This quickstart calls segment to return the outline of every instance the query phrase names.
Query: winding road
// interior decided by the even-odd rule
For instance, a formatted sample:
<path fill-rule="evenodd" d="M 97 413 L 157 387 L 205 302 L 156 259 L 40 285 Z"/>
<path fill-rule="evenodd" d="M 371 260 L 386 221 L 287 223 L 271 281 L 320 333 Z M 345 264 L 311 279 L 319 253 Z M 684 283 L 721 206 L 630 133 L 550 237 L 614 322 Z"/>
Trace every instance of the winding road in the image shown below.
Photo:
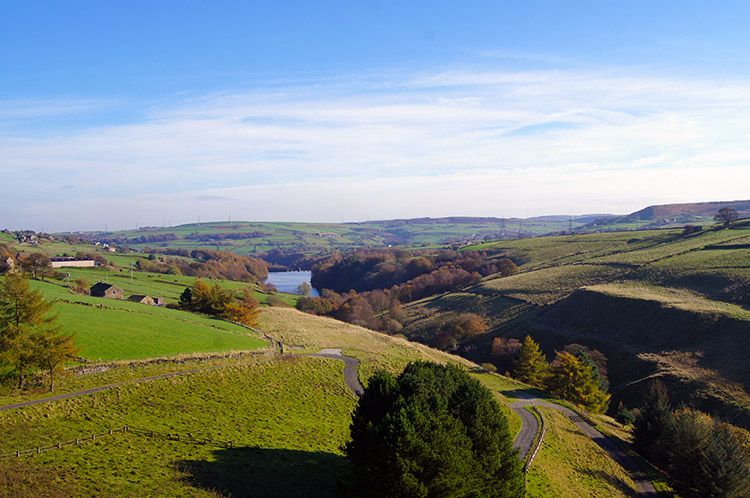
<path fill-rule="evenodd" d="M 509 406 L 522 417 L 522 427 L 514 442 L 514 446 L 519 448 L 521 458 L 525 459 L 529 452 L 539 430 L 539 425 L 535 416 L 528 411 L 527 406 L 543 406 L 560 411 L 572 421 L 582 433 L 591 439 L 599 446 L 628 473 L 636 485 L 639 496 L 658 497 L 657 491 L 648 477 L 623 450 L 585 421 L 574 411 L 560 405 L 554 404 L 532 396 L 523 396 L 523 393 L 516 393 L 516 395 L 523 398 Z M 529 418 L 533 419 L 533 424 Z"/>
<path fill-rule="evenodd" d="M 520 460 L 525 460 L 533 444 L 540 429 L 538 419 L 525 407 L 532 406 L 544 406 L 560 411 L 568 417 L 582 432 L 596 443 L 628 473 L 634 481 L 641 496 L 654 497 L 659 496 L 652 483 L 643 472 L 624 451 L 585 421 L 575 412 L 563 406 L 548 402 L 523 392 L 514 392 L 515 396 L 521 398 L 509 406 L 522 417 L 522 427 L 514 442 L 514 446 L 518 448 Z M 359 397 L 364 391 L 359 379 L 358 371 L 359 361 L 355 358 L 344 356 L 341 349 L 330 348 L 303 355 L 285 355 L 263 360 L 192 369 L 136 379 L 79 391 L 52 396 L 8 405 L 0 406 L 0 411 L 9 410 L 91 394 L 131 384 L 220 369 L 247 364 L 263 363 L 296 356 L 311 356 L 335 359 L 345 362 L 344 381 L 352 393 Z"/>

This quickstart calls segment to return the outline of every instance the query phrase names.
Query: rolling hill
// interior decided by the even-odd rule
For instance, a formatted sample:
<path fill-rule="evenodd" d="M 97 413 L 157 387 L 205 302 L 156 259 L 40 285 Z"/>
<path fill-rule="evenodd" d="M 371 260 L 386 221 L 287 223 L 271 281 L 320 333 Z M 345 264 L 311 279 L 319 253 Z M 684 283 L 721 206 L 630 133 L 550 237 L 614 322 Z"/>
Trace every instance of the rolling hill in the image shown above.
<path fill-rule="evenodd" d="M 750 359 L 745 353 L 750 335 L 750 223 L 744 221 L 731 230 L 711 228 L 692 233 L 679 230 L 638 231 L 564 236 L 488 243 L 466 248 L 513 259 L 522 272 L 508 277 L 490 276 L 472 287 L 405 306 L 411 321 L 404 330 L 405 334 L 427 327 L 445 313 L 471 311 L 484 316 L 492 332 L 476 341 L 477 361 L 491 361 L 491 344 L 494 337 L 522 338 L 528 333 L 540 342 L 550 358 L 567 344 L 582 344 L 606 354 L 614 406 L 621 402 L 635 407 L 648 380 L 661 377 L 678 399 L 746 428 L 750 425 Z"/>
<path fill-rule="evenodd" d="M 79 337 L 98 337 L 109 356 L 69 369 L 59 382 L 57 393 L 69 393 L 100 386 L 111 386 L 100 392 L 1 412 L 0 479 L 19 496 L 95 495 L 100 496 L 213 496 L 344 497 L 353 472 L 342 452 L 356 398 L 343 381 L 343 363 L 337 360 L 303 355 L 334 346 L 360 361 L 359 375 L 364 381 L 379 367 L 397 373 L 411 360 L 459 363 L 493 391 L 516 432 L 521 422 L 508 406 L 526 387 L 501 376 L 485 372 L 467 360 L 417 344 L 325 318 L 311 316 L 286 307 L 265 307 L 259 325 L 264 338 L 282 342 L 294 355 L 281 357 L 256 343 L 228 345 L 213 353 L 208 343 L 197 344 L 190 328 L 201 324 L 203 338 L 219 334 L 251 339 L 256 334 L 179 311 L 89 297 L 90 303 L 75 305 L 73 314 L 66 311 L 67 302 L 57 301 L 61 325 L 78 327 Z M 547 489 L 565 489 L 580 495 L 634 496 L 634 488 L 626 473 L 591 441 L 577 434 L 571 421 L 549 417 L 555 432 L 544 445 L 551 458 L 541 460 L 529 475 L 529 496 L 544 496 Z M 0 406 L 48 396 L 43 390 L 22 393 L 6 388 L 0 395 Z M 159 350 L 158 330 L 165 319 L 174 335 L 166 342 L 190 355 Z M 78 321 L 79 305 L 109 319 Z M 51 298 L 61 292 L 59 284 L 38 282 L 37 286 Z M 572 474 L 597 476 L 616 475 L 617 481 L 597 477 L 569 482 Z M 105 335 L 126 347 L 121 349 L 105 344 Z M 142 353 L 132 361 L 135 344 Z"/>

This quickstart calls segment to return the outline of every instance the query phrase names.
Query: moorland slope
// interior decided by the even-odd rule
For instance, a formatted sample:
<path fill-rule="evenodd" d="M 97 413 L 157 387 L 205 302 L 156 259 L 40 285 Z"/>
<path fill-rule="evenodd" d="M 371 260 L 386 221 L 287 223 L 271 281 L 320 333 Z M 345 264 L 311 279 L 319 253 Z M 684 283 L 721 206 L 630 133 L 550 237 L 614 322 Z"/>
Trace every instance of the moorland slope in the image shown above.
<path fill-rule="evenodd" d="M 632 407 L 640 397 L 645 380 L 660 377 L 681 400 L 741 426 L 750 426 L 750 358 L 744 354 L 750 337 L 750 224 L 743 222 L 730 230 L 714 227 L 691 233 L 679 229 L 562 236 L 482 244 L 466 249 L 486 251 L 500 258 L 509 257 L 519 265 L 521 273 L 508 277 L 490 276 L 472 287 L 405 306 L 411 322 L 404 330 L 407 335 L 428 327 L 446 313 L 469 311 L 483 315 L 491 328 L 489 334 L 475 341 L 479 361 L 491 361 L 491 345 L 494 337 L 522 338 L 528 333 L 538 340 L 550 358 L 567 344 L 582 344 L 606 354 L 614 407 L 622 400 Z"/>

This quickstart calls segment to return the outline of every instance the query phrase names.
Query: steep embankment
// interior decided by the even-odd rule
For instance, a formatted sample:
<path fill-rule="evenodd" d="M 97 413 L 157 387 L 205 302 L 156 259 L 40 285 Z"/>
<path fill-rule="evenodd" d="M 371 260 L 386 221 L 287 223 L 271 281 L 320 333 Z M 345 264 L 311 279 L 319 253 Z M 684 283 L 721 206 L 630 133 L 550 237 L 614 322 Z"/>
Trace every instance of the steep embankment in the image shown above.
<path fill-rule="evenodd" d="M 548 348 L 576 342 L 600 349 L 609 359 L 609 374 L 614 400 L 633 404 L 639 400 L 641 389 L 640 382 L 657 375 L 667 384 L 675 397 L 741 426 L 748 427 L 750 419 L 750 397 L 746 392 L 750 383 L 750 359 L 746 353 L 747 342 L 750 338 L 750 313 L 739 306 L 709 300 L 688 291 L 641 286 L 612 284 L 582 288 L 561 302 L 545 310 L 527 324 L 526 331 L 542 335 Z"/>

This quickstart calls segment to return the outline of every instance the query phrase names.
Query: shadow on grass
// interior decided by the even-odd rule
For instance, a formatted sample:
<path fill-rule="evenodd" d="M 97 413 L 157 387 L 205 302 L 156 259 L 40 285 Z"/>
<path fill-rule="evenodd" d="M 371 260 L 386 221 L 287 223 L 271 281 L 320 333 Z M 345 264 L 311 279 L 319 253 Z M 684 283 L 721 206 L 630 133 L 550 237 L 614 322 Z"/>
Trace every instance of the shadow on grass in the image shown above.
<path fill-rule="evenodd" d="M 545 400 L 552 400 L 556 398 L 547 392 L 537 388 L 528 387 L 530 388 L 513 389 L 505 391 L 501 391 L 504 396 L 508 397 L 517 398 L 518 400 L 531 399 L 539 398 Z"/>
<path fill-rule="evenodd" d="M 639 496 L 638 492 L 625 481 L 608 473 L 601 470 L 582 469 L 580 472 L 588 475 L 599 481 L 607 482 L 611 486 L 619 490 L 623 495 L 636 497 Z"/>
<path fill-rule="evenodd" d="M 329 453 L 281 449 L 268 449 L 248 447 L 214 451 L 214 461 L 196 460 L 187 460 L 176 462 L 176 467 L 186 474 L 186 481 L 195 487 L 217 492 L 224 496 L 237 498 L 242 497 L 266 497 L 287 498 L 297 497 L 326 498 L 342 498 L 347 496 L 347 490 L 354 476 L 353 467 L 345 457 Z"/>

